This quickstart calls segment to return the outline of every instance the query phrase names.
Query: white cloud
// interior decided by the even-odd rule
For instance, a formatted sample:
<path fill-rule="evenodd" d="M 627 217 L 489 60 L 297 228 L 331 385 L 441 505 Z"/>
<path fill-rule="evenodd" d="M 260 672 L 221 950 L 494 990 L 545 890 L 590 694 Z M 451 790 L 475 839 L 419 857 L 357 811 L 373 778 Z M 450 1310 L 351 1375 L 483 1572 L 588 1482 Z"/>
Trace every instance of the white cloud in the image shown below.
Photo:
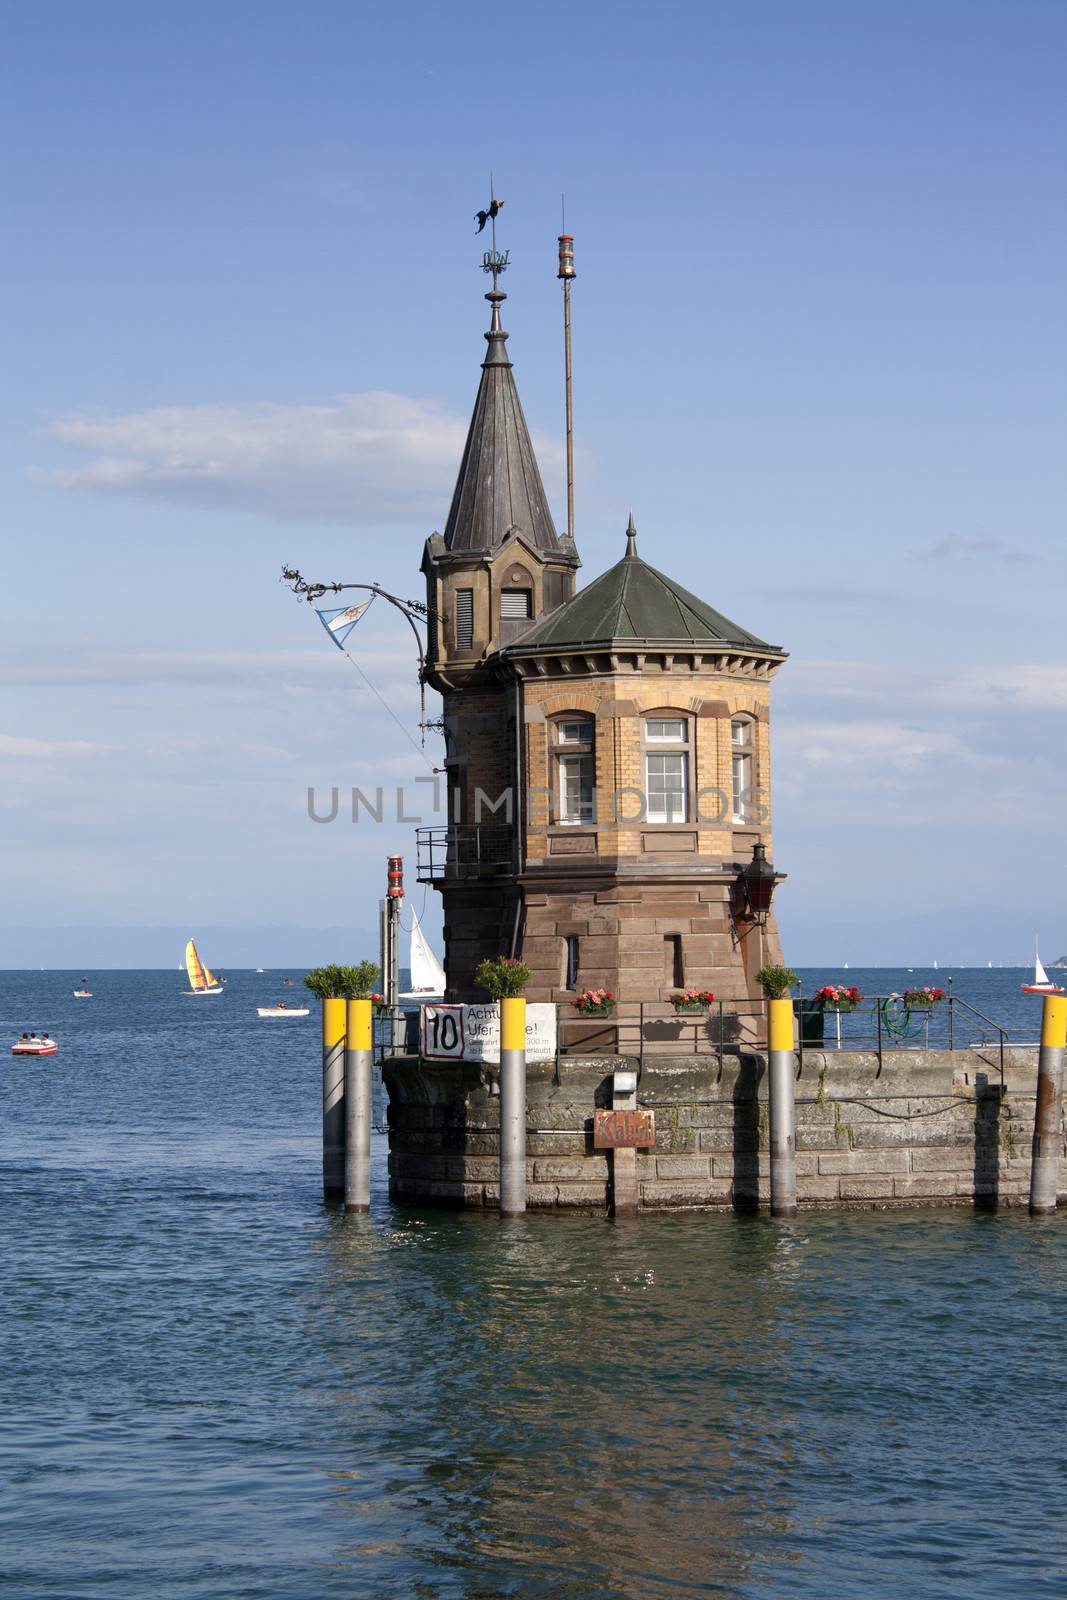
<path fill-rule="evenodd" d="M 978 716 L 1003 713 L 1007 709 L 1026 711 L 1067 710 L 1067 666 L 1035 663 L 972 665 L 941 673 L 918 673 L 892 666 L 852 661 L 798 660 L 788 664 L 777 681 L 779 703 L 787 705 L 815 698 L 820 702 L 883 702 L 897 714 L 904 708 L 925 714 L 948 712 Z"/>
<path fill-rule="evenodd" d="M 942 729 L 922 728 L 889 719 L 876 721 L 789 721 L 776 740 L 776 747 L 790 763 L 802 763 L 815 767 L 862 769 L 866 772 L 912 774 L 947 761 L 970 767 L 996 767 L 1002 765 L 1002 758 L 971 749 L 956 733 Z"/>
<path fill-rule="evenodd" d="M 0 665 L 0 684 L 43 687 L 82 684 L 210 683 L 219 694 L 236 685 L 269 686 L 271 692 L 338 685 L 348 690 L 361 681 L 343 658 L 315 625 L 323 646 L 312 651 L 136 652 L 120 655 L 104 654 L 59 661 L 52 655 L 40 660 L 22 660 Z M 353 653 L 365 672 L 380 686 L 382 677 L 413 693 L 417 663 L 413 647 L 409 654 L 378 649 L 366 649 Z"/>
<path fill-rule="evenodd" d="M 451 415 L 435 402 L 384 391 L 340 396 L 333 403 L 300 405 L 270 403 L 165 407 L 113 415 L 73 414 L 58 419 L 49 430 L 63 444 L 93 455 L 87 465 L 36 474 L 45 481 L 71 492 L 153 497 L 198 506 L 255 511 L 282 520 L 317 518 L 368 527 L 396 521 L 442 525 L 466 438 L 468 418 Z M 537 437 L 535 444 L 543 470 L 558 471 L 561 451 L 554 440 Z"/>
<path fill-rule="evenodd" d="M 24 760 L 35 760 L 95 754 L 105 749 L 103 745 L 91 741 L 77 740 L 50 740 L 12 735 L 0 734 L 0 759 L 6 758 Z"/>
<path fill-rule="evenodd" d="M 921 559 L 952 560 L 971 561 L 985 557 L 1009 563 L 1029 563 L 1034 559 L 1033 554 L 1019 545 L 996 537 L 968 537 L 953 535 L 943 538 L 927 550 L 915 549 L 912 554 Z"/>

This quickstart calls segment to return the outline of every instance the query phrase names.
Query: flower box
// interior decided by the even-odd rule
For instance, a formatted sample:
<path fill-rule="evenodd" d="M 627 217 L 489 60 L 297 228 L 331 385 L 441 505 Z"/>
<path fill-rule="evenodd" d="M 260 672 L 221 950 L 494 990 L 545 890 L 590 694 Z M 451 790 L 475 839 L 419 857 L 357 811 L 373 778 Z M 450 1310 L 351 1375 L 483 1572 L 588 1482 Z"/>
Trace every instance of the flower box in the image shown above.
<path fill-rule="evenodd" d="M 669 998 L 676 1014 L 703 1015 L 707 1013 L 710 1004 L 714 1002 L 715 997 L 713 993 L 708 991 L 689 990 L 672 994 Z"/>
<path fill-rule="evenodd" d="M 839 1012 L 851 1012 L 856 1009 L 863 997 L 858 988 L 852 987 L 848 988 L 838 985 L 826 985 L 814 995 L 815 1003 L 823 1009 Z"/>
<path fill-rule="evenodd" d="M 926 987 L 922 989 L 905 990 L 903 994 L 903 1001 L 906 1008 L 910 1010 L 929 1010 L 941 1002 L 945 997 L 944 991 L 938 988 Z"/>
<path fill-rule="evenodd" d="M 587 990 L 573 1000 L 570 1005 L 580 1014 L 587 1016 L 607 1016 L 614 1012 L 617 1000 L 612 992 L 601 990 Z"/>

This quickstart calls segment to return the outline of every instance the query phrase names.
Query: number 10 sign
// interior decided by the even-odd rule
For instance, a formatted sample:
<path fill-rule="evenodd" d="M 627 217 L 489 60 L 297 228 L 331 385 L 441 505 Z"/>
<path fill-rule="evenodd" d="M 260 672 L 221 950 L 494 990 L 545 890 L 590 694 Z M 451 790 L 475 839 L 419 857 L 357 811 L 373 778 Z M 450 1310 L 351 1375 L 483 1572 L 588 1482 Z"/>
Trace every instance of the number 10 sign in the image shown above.
<path fill-rule="evenodd" d="M 462 1005 L 440 1006 L 425 1005 L 421 1010 L 421 1054 L 428 1059 L 463 1059 L 465 1038 L 463 1013 L 466 1008 Z"/>

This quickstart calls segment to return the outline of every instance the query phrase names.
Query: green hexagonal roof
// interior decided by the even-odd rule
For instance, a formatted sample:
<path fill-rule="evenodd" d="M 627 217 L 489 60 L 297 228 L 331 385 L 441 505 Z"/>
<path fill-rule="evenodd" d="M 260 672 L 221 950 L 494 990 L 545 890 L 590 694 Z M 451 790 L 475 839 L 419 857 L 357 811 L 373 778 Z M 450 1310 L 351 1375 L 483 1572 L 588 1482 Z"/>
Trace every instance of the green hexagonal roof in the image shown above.
<path fill-rule="evenodd" d="M 785 653 L 742 628 L 636 555 L 636 533 L 632 518 L 627 532 L 628 544 L 624 558 L 524 634 L 506 653 L 521 654 L 532 648 L 598 647 L 625 641 L 736 647 L 779 656 Z"/>

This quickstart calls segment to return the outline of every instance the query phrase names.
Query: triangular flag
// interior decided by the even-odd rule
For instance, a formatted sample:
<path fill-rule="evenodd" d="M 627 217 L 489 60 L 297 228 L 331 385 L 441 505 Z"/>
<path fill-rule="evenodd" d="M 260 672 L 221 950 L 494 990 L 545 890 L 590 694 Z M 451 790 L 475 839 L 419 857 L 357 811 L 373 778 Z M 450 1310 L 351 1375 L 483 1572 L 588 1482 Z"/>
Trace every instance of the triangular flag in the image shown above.
<path fill-rule="evenodd" d="M 348 635 L 376 598 L 372 595 L 370 599 L 358 605 L 334 610 L 320 610 L 316 609 L 316 613 L 330 637 L 340 649 L 344 650 L 344 642 Z"/>

